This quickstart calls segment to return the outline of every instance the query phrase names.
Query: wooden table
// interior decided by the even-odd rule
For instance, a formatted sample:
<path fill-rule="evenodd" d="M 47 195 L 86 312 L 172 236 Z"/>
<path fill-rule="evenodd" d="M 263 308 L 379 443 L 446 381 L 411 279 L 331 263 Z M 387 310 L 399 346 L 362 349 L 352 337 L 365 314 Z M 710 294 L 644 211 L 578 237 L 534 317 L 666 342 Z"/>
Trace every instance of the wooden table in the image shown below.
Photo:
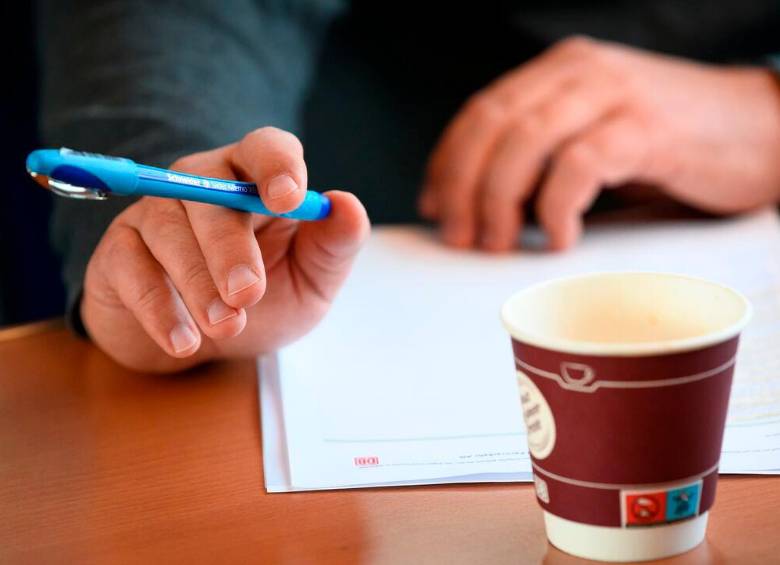
<path fill-rule="evenodd" d="M 546 544 L 541 515 L 529 485 L 445 486 L 280 494 L 264 493 L 255 370 L 252 362 L 225 363 L 174 376 L 134 374 L 118 367 L 93 346 L 70 336 L 64 329 L 44 326 L 0 333 L 0 563 L 314 563 L 554 564 L 581 562 Z M 780 562 L 780 478 L 723 478 L 711 518 L 707 543 L 669 563 L 706 563 L 767 564 Z"/>

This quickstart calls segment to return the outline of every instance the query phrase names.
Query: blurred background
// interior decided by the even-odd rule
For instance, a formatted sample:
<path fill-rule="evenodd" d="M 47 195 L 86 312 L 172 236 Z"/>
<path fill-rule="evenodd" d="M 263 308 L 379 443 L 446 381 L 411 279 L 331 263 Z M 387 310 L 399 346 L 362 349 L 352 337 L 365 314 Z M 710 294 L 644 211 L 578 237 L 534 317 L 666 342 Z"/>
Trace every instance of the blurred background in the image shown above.
<path fill-rule="evenodd" d="M 48 225 L 51 203 L 51 195 L 35 185 L 26 173 L 24 164 L 27 153 L 38 146 L 36 61 L 33 2 L 5 3 L 1 9 L 7 48 L 6 67 L 6 87 L 2 89 L 2 150 L 0 157 L 3 176 L 2 199 L 0 203 L 0 326 L 12 325 L 61 315 L 64 310 L 64 292 L 57 258 L 50 249 Z"/>
<path fill-rule="evenodd" d="M 374 224 L 419 222 L 414 206 L 425 163 L 438 136 L 465 99 L 487 83 L 573 33 L 581 33 L 658 52 L 675 54 L 703 61 L 766 63 L 766 54 L 776 52 L 780 0 L 685 2 L 646 0 L 602 0 L 583 3 L 576 0 L 549 0 L 545 2 L 494 0 L 476 8 L 449 6 L 446 30 L 436 26 L 442 16 L 441 4 L 403 1 L 350 0 L 349 10 L 329 27 L 301 108 L 300 125 L 278 120 L 287 114 L 273 105 L 264 106 L 260 95 L 216 131 L 207 131 L 192 142 L 199 150 L 229 143 L 255 127 L 272 123 L 296 134 L 305 142 L 310 186 L 321 189 L 337 187 L 353 191 L 362 199 Z M 39 139 L 38 57 L 36 49 L 46 38 L 36 36 L 35 2 L 5 3 L 2 9 L 6 46 L 6 88 L 2 89 L 3 150 L 0 156 L 4 173 L 0 209 L 0 327 L 59 316 L 64 312 L 64 292 L 58 260 L 52 250 L 49 229 L 53 195 L 37 186 L 27 175 L 23 164 L 28 151 L 46 144 Z M 65 54 L 85 39 L 61 33 L 51 50 Z M 61 15 L 82 16 L 71 4 L 49 0 Z M 61 142 L 85 150 L 103 152 L 100 144 L 85 147 L 70 138 Z M 162 4 L 150 2 L 144 11 L 157 15 Z M 178 39 L 165 35 L 150 50 Z M 65 236 L 80 227 L 72 222 L 65 224 Z M 54 31 L 69 29 L 52 16 Z M 607 195 L 599 201 L 602 209 L 611 205 Z M 93 8 L 97 5 L 85 0 L 79 6 Z M 63 74 L 71 70 L 65 65 L 59 66 Z M 182 140 L 171 149 L 182 150 Z M 117 131 L 107 127 L 97 133 Z M 173 3 L 179 9 L 187 4 Z"/>

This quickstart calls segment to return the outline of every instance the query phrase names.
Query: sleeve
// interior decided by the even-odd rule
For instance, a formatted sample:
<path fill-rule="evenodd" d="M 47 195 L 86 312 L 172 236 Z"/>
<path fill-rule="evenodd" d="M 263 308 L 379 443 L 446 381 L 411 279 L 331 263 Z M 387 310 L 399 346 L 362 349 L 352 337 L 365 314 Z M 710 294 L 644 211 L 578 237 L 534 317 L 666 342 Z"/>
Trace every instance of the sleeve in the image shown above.
<path fill-rule="evenodd" d="M 62 146 L 131 158 L 146 164 L 167 166 L 180 156 L 230 143 L 256 127 L 272 125 L 295 132 L 299 130 L 298 114 L 328 25 L 344 9 L 338 1 L 299 0 L 214 2 L 207 0 L 190 1 L 90 0 L 41 0 L 38 11 L 41 81 L 41 138 L 48 147 Z M 109 223 L 133 200 L 124 198 L 98 202 L 73 201 L 57 198 L 50 227 L 53 246 L 62 258 L 69 316 L 74 329 L 83 331 L 78 318 L 78 304 L 88 260 Z"/>
<path fill-rule="evenodd" d="M 780 53 L 776 53 L 767 56 L 766 61 L 769 67 L 773 69 L 776 74 L 780 77 Z"/>

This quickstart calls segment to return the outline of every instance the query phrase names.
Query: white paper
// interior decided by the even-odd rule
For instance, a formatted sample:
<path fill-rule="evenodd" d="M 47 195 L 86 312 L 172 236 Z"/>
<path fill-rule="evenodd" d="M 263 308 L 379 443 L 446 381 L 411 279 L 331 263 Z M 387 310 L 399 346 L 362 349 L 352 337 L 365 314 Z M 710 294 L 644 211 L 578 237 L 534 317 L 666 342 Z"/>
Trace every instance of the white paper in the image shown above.
<path fill-rule="evenodd" d="M 258 365 L 261 424 L 263 439 L 263 455 L 265 484 L 267 492 L 272 493 L 311 490 L 311 488 L 293 486 L 290 477 L 279 386 L 278 364 L 276 354 L 260 358 Z M 531 476 L 529 470 L 516 473 L 491 473 L 439 478 L 401 481 L 381 483 L 382 486 L 407 486 L 425 484 L 490 482 L 519 482 L 529 481 Z M 367 485 L 358 484 L 354 485 L 333 485 L 317 488 L 321 490 L 362 487 Z"/>
<path fill-rule="evenodd" d="M 328 316 L 312 333 L 280 353 L 278 374 L 267 369 L 261 388 L 267 489 L 274 491 L 431 482 L 530 480 L 530 471 L 508 336 L 499 322 L 499 307 L 511 293 L 535 282 L 570 274 L 608 270 L 646 270 L 684 273 L 719 281 L 743 291 L 755 305 L 756 317 L 743 336 L 722 460 L 723 472 L 765 472 L 780 469 L 780 223 L 772 210 L 728 220 L 692 220 L 651 224 L 592 227 L 576 250 L 563 254 L 525 252 L 498 257 L 478 252 L 461 252 L 445 248 L 423 227 L 386 227 L 376 229 Z"/>

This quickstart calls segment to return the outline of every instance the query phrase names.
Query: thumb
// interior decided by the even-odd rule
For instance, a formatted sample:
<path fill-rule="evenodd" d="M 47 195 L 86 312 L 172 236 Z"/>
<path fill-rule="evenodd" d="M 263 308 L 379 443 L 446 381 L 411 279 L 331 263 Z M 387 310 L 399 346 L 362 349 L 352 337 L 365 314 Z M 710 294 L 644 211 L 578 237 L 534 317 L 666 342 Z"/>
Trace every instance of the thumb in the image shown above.
<path fill-rule="evenodd" d="M 370 225 L 365 209 L 358 199 L 350 193 L 338 191 L 330 191 L 325 194 L 331 201 L 331 213 L 325 220 L 313 222 L 301 222 L 294 243 L 294 252 L 292 268 L 298 270 L 303 285 L 302 292 L 309 291 L 328 302 L 332 301 L 341 285 L 348 274 L 354 259 L 369 233 Z"/>

